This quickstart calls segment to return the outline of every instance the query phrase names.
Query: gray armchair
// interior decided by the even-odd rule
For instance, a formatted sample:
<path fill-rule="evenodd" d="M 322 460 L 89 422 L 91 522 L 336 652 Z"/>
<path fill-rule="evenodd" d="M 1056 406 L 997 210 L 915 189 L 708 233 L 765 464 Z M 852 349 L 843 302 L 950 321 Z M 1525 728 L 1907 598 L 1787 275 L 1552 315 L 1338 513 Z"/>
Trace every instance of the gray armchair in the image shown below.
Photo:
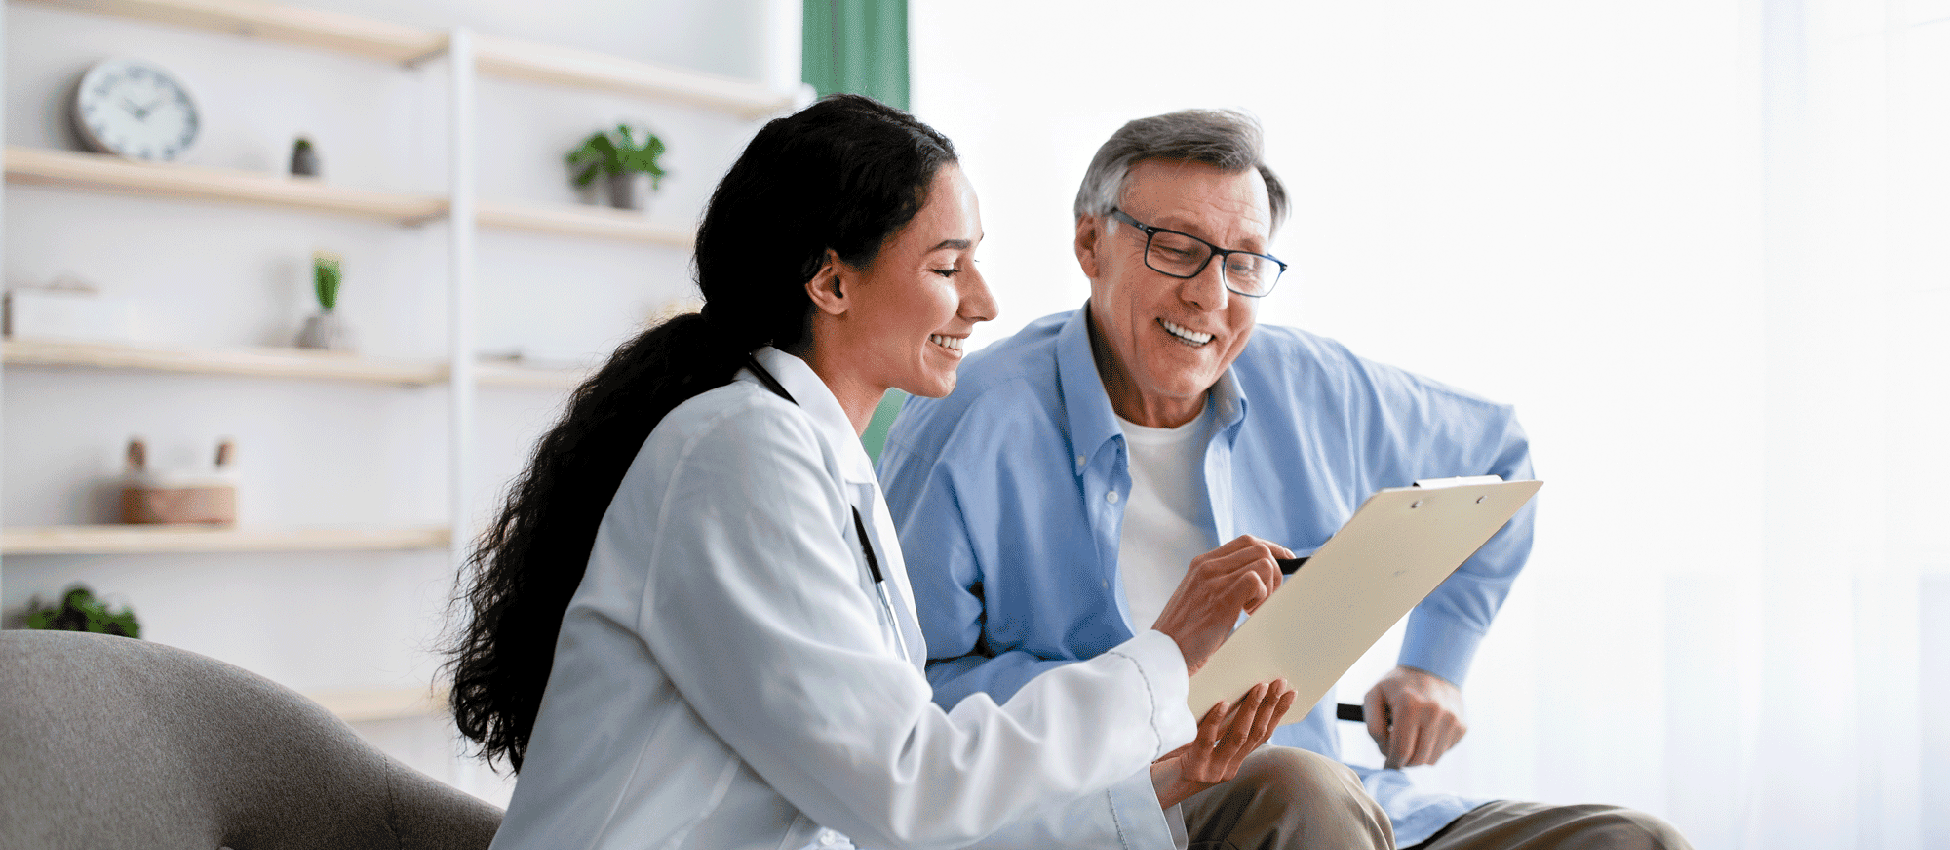
<path fill-rule="evenodd" d="M 126 638 L 73 632 L 0 630 L 0 850 L 124 850 L 128 848 L 270 850 L 397 848 L 404 850 L 476 850 L 487 847 L 502 817 L 500 810 L 386 757 L 318 704 L 249 671 L 183 650 Z"/>

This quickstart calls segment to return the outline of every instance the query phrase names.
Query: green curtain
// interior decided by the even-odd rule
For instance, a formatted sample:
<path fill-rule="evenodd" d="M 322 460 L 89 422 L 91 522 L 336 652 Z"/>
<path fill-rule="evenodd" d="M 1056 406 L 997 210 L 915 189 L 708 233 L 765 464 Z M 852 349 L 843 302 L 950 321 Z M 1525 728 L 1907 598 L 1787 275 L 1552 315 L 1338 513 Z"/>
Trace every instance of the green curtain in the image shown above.
<path fill-rule="evenodd" d="M 863 94 L 900 109 L 909 109 L 909 72 L 907 0 L 803 0 L 802 79 L 813 86 L 820 97 L 841 92 Z"/>
<path fill-rule="evenodd" d="M 842 92 L 867 95 L 896 108 L 909 109 L 909 73 L 907 0 L 803 0 L 802 80 L 812 85 L 820 97 Z M 877 460 L 889 429 L 907 395 L 899 390 L 889 390 L 883 397 L 862 440 L 869 455 Z"/>

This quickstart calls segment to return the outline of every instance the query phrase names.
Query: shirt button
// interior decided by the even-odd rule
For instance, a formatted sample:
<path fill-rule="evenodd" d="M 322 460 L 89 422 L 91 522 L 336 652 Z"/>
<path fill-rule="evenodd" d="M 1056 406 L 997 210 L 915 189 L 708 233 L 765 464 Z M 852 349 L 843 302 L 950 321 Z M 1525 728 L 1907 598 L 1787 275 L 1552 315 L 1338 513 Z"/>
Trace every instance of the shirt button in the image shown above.
<path fill-rule="evenodd" d="M 1086 461 L 1084 456 L 1079 455 L 1075 459 L 1076 465 L 1080 467 L 1084 466 Z"/>
<path fill-rule="evenodd" d="M 829 829 L 821 830 L 818 836 L 818 843 L 822 846 L 831 846 L 837 842 L 837 837 L 836 833 Z"/>
<path fill-rule="evenodd" d="M 1106 494 L 1106 501 L 1111 504 L 1116 504 L 1119 500 L 1119 493 L 1112 491 Z"/>

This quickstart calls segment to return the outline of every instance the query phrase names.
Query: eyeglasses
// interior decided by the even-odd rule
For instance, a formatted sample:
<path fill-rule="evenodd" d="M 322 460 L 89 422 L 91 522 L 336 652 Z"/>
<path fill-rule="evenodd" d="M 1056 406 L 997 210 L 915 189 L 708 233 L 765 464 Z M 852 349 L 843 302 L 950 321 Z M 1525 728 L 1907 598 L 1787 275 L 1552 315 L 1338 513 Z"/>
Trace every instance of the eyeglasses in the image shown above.
<path fill-rule="evenodd" d="M 1249 297 L 1258 298 L 1269 294 L 1288 265 L 1269 255 L 1221 248 L 1191 234 L 1144 225 L 1120 209 L 1112 207 L 1109 214 L 1116 220 L 1129 225 L 1146 234 L 1145 264 L 1151 269 L 1173 277 L 1188 279 L 1196 276 L 1216 257 L 1220 258 L 1221 280 L 1229 291 Z"/>

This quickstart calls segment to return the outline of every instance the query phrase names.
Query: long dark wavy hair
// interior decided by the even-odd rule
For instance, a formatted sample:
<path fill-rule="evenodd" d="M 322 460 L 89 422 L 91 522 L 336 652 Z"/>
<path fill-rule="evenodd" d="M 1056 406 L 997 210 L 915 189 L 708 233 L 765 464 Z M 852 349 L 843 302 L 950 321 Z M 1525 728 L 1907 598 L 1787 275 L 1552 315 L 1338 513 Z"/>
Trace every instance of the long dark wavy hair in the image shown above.
<path fill-rule="evenodd" d="M 855 268 L 871 263 L 884 242 L 916 216 L 938 171 L 957 160 L 951 141 L 906 113 L 861 96 L 836 95 L 763 126 L 713 193 L 696 235 L 693 270 L 705 307 L 658 324 L 618 348 L 604 366 L 570 396 L 564 418 L 539 440 L 525 472 L 514 481 L 497 519 L 482 535 L 461 576 L 455 603 L 468 617 L 447 648 L 451 710 L 460 732 L 478 744 L 482 759 L 504 758 L 519 772 L 548 677 L 567 605 L 583 577 L 600 522 L 625 473 L 653 428 L 675 407 L 699 393 L 728 383 L 753 350 L 764 345 L 802 351 L 812 306 L 804 286 L 822 266 L 829 250 Z"/>

